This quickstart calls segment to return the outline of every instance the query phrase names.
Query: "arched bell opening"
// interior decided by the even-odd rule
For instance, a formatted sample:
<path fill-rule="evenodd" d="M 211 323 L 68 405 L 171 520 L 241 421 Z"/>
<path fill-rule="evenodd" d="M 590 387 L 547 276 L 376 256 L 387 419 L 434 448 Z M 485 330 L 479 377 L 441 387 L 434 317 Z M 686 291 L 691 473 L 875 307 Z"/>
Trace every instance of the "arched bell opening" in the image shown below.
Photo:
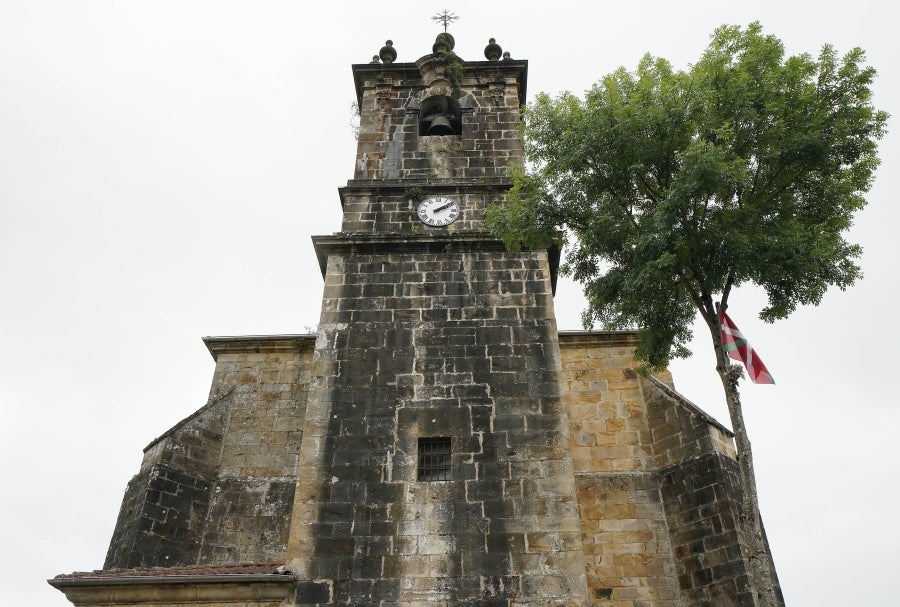
<path fill-rule="evenodd" d="M 425 98 L 421 103 L 419 115 L 419 136 L 434 136 L 449 135 L 462 136 L 461 106 L 458 101 L 450 96 L 442 95 L 435 95 Z"/>

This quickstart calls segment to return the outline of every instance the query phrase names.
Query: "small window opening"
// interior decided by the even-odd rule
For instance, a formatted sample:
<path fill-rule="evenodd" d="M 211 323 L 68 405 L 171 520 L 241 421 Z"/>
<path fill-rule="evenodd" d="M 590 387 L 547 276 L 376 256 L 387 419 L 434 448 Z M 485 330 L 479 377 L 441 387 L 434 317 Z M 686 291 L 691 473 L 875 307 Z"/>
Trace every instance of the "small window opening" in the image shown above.
<path fill-rule="evenodd" d="M 450 480 L 451 460 L 451 439 L 447 437 L 418 438 L 418 458 L 417 481 L 445 481 Z"/>
<path fill-rule="evenodd" d="M 424 136 L 447 135 L 461 136 L 462 132 L 461 109 L 459 102 L 450 96 L 440 95 L 434 95 L 423 100 L 420 109 L 419 135 Z"/>

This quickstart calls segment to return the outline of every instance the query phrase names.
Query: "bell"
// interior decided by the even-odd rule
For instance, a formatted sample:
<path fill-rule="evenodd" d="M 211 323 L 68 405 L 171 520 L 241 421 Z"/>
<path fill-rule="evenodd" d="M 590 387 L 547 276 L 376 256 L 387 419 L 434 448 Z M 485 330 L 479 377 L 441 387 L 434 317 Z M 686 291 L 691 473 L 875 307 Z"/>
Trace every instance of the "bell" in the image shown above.
<path fill-rule="evenodd" d="M 438 115 L 433 118 L 431 123 L 425 134 L 429 136 L 442 135 L 453 135 L 454 132 L 449 120 L 445 115 Z"/>

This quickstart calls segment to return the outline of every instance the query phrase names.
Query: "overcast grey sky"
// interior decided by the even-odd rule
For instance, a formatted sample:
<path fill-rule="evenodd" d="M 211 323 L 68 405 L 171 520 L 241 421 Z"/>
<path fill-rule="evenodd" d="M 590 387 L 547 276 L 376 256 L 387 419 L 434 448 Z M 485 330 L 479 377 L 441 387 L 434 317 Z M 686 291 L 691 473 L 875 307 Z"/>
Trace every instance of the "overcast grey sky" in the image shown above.
<path fill-rule="evenodd" d="M 340 229 L 339 187 L 352 175 L 355 143 L 350 128 L 353 85 L 349 64 L 368 62 L 389 37 L 405 63 L 428 53 L 438 28 L 428 18 L 446 7 L 462 17 L 452 28 L 460 57 L 479 61 L 489 36 L 529 66 L 529 99 L 540 91 L 583 90 L 620 64 L 633 69 L 644 51 L 666 57 L 681 68 L 697 58 L 717 24 L 757 21 L 784 41 L 789 53 L 815 52 L 827 41 L 842 51 L 861 45 L 880 74 L 875 84 L 876 104 L 899 117 L 900 80 L 896 22 L 887 2 L 568 2 L 298 2 L 0 0 L 0 407 L 5 433 L 0 445 L 0 577 L 5 605 L 68 605 L 44 580 L 58 573 L 101 568 L 127 480 L 138 470 L 143 446 L 205 403 L 214 364 L 200 336 L 304 332 L 317 323 L 322 284 L 309 236 Z M 776 378 L 777 386 L 744 386 L 745 413 L 754 448 L 762 508 L 784 592 L 790 606 L 896 605 L 898 450 L 894 444 L 900 419 L 893 379 L 898 338 L 893 305 L 898 292 L 898 137 L 894 119 L 880 150 L 884 163 L 851 237 L 864 245 L 864 281 L 846 293 L 829 293 L 820 308 L 800 310 L 787 321 L 767 326 L 755 318 L 764 300 L 758 290 L 744 289 L 732 296 L 730 311 Z M 727 425 L 728 421 L 706 336 L 698 330 L 694 358 L 672 365 L 677 388 Z M 577 287 L 564 282 L 556 298 L 560 328 L 579 328 L 580 299 Z"/>

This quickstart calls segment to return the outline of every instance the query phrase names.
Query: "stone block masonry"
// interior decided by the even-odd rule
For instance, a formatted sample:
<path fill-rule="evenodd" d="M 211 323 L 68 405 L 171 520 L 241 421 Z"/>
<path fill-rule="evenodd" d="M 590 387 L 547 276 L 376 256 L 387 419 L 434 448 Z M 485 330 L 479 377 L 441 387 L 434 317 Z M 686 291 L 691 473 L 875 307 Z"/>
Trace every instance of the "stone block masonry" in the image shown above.
<path fill-rule="evenodd" d="M 567 332 L 560 334 L 563 392 L 570 427 L 571 449 L 575 473 L 588 588 L 596 604 L 612 607 L 702 605 L 753 605 L 747 582 L 748 567 L 738 526 L 740 487 L 731 432 L 674 391 L 670 374 L 642 378 L 632 355 L 637 344 L 635 333 Z"/>
<path fill-rule="evenodd" d="M 751 605 L 737 524 L 739 497 L 733 448 L 728 431 L 673 391 L 670 378 L 641 378 L 632 359 L 635 334 L 566 332 L 557 337 L 548 309 L 546 260 L 540 253 L 506 254 L 500 264 L 496 251 L 331 257 L 319 335 L 207 339 L 217 363 L 209 404 L 155 441 L 146 451 L 143 468 L 128 487 L 106 568 L 273 559 L 291 563 L 299 575 L 294 597 L 298 604 L 365 604 L 390 598 L 390 603 L 499 604 L 531 605 L 549 601 L 621 607 L 708 604 Z M 418 437 L 451 436 L 451 481 L 418 482 L 416 478 Z"/>
<path fill-rule="evenodd" d="M 571 449 L 577 481 L 577 493 L 588 588 L 597 605 L 612 607 L 633 607 L 639 605 L 681 607 L 678 583 L 656 471 L 653 444 L 642 383 L 633 354 L 637 342 L 633 333 L 605 333 L 565 332 L 559 336 L 563 371 L 563 399 L 567 409 L 571 435 Z"/>
<path fill-rule="evenodd" d="M 129 483 L 105 563 L 106 568 L 152 567 L 246 562 L 251 561 L 270 562 L 284 559 L 297 473 L 297 460 L 302 436 L 300 423 L 305 413 L 309 366 L 314 338 L 298 336 L 276 336 L 259 339 L 207 339 L 207 344 L 217 361 L 208 405 L 172 428 L 147 447 L 140 472 Z"/>
<path fill-rule="evenodd" d="M 411 604 L 434 601 L 449 605 L 491 600 L 499 604 L 534 605 L 557 601 L 586 605 L 583 559 L 566 418 L 559 387 L 560 370 L 548 263 L 546 253 L 450 252 L 329 256 L 310 396 L 305 425 L 289 554 L 300 579 L 309 580 L 298 598 L 302 603 Z M 450 437 L 451 481 L 417 481 L 417 444 L 422 437 Z"/>
<path fill-rule="evenodd" d="M 527 61 L 507 61 L 503 62 L 466 62 L 462 67 L 456 103 L 460 106 L 462 125 L 460 135 L 426 136 L 419 134 L 422 102 L 433 92 L 413 64 L 354 65 L 360 114 L 359 142 L 354 177 L 356 181 L 401 179 L 410 183 L 432 180 L 446 181 L 469 178 L 503 178 L 510 164 L 523 162 L 524 148 L 519 129 L 519 109 L 525 102 L 524 78 Z"/>
<path fill-rule="evenodd" d="M 656 459 L 657 472 L 681 595 L 690 604 L 723 604 L 751 607 L 755 604 L 749 588 L 747 552 L 740 525 L 741 487 L 734 445 L 729 431 L 663 383 L 651 381 L 644 386 Z M 783 602 L 777 575 L 773 568 L 772 575 L 781 606 Z"/>

